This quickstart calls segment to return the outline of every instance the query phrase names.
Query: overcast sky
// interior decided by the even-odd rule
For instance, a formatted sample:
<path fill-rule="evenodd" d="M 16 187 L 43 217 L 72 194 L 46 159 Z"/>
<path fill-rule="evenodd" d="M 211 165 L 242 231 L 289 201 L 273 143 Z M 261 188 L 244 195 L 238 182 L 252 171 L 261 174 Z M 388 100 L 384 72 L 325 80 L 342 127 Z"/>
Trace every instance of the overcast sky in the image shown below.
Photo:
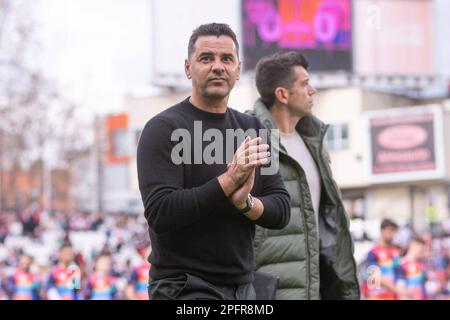
<path fill-rule="evenodd" d="M 49 75 L 57 79 L 64 91 L 81 103 L 88 113 L 92 112 L 101 113 L 119 111 L 122 103 L 122 97 L 128 91 L 142 88 L 150 83 L 151 69 L 151 15 L 150 0 L 38 0 L 35 6 L 35 10 L 37 26 L 36 33 L 42 49 L 38 56 Z"/>

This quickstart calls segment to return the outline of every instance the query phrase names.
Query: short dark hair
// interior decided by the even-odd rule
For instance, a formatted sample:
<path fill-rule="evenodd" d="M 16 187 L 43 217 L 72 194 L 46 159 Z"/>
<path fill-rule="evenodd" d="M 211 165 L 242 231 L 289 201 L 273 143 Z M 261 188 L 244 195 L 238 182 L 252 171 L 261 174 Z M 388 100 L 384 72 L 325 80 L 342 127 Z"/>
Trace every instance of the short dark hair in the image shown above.
<path fill-rule="evenodd" d="M 399 227 L 397 223 L 396 224 L 393 220 L 386 218 L 382 220 L 380 227 L 381 230 L 383 230 L 387 228 L 392 228 L 396 230 L 398 230 Z"/>
<path fill-rule="evenodd" d="M 59 249 L 60 251 L 66 248 L 74 249 L 73 248 L 73 247 L 71 243 L 72 242 L 66 241 L 65 241 L 60 245 Z"/>
<path fill-rule="evenodd" d="M 228 24 L 218 23 L 210 23 L 201 25 L 194 30 L 189 40 L 188 49 L 188 57 L 190 58 L 192 54 L 195 50 L 195 44 L 197 40 L 200 36 L 216 36 L 218 37 L 224 35 L 230 37 L 233 41 L 236 47 L 237 54 L 239 57 L 239 46 L 236 35 L 232 29 L 230 28 Z"/>
<path fill-rule="evenodd" d="M 103 250 L 101 251 L 100 251 L 96 258 L 96 261 L 100 259 L 102 257 L 111 257 L 111 253 L 107 250 Z"/>
<path fill-rule="evenodd" d="M 307 69 L 309 64 L 304 55 L 297 51 L 283 51 L 285 52 L 280 52 L 261 58 L 257 64 L 256 69 L 256 86 L 262 100 L 266 105 L 267 107 L 271 107 L 275 102 L 275 89 L 280 86 L 283 87 L 290 88 L 295 81 L 296 77 L 293 67 L 300 66 Z"/>

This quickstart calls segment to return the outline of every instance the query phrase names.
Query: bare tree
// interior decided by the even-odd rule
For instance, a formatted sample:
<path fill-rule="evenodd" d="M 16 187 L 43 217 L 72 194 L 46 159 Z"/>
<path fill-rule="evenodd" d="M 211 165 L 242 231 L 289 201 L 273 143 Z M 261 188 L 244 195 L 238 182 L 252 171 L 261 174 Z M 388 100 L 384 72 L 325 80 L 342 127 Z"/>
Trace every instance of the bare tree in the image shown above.
<path fill-rule="evenodd" d="M 35 36 L 35 29 L 30 1 L 20 0 L 0 0 L 0 194 L 5 188 L 2 175 L 6 168 L 11 168 L 11 177 L 15 178 L 14 169 L 39 164 L 41 172 L 41 180 L 40 194 L 44 194 L 45 170 L 45 164 L 62 166 L 66 165 L 89 147 L 89 135 L 83 134 L 90 131 L 89 124 L 81 121 L 76 114 L 76 106 L 59 91 L 58 84 L 47 77 L 44 69 L 33 60 L 33 54 L 40 48 Z M 2 197 L 0 196 L 0 211 L 2 207 Z"/>

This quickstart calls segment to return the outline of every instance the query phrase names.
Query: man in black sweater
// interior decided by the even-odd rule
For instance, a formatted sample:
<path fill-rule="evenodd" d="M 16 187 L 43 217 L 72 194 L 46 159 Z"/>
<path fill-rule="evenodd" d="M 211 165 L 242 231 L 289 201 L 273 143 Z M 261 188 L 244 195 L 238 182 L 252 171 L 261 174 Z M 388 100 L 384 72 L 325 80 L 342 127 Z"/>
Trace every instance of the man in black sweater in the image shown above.
<path fill-rule="evenodd" d="M 149 259 L 152 266 L 150 274 L 149 295 L 151 299 L 255 299 L 255 293 L 252 285 L 254 268 L 253 243 L 255 224 L 268 228 L 279 229 L 287 225 L 290 217 L 289 196 L 278 173 L 264 174 L 270 155 L 268 142 L 263 144 L 264 138 L 255 134 L 263 127 L 255 117 L 244 114 L 227 107 L 230 92 L 240 74 L 239 49 L 235 34 L 227 25 L 214 23 L 200 26 L 191 35 L 185 69 L 187 77 L 192 80 L 192 93 L 190 97 L 150 119 L 142 132 L 137 153 L 138 179 L 153 249 Z M 244 140 L 243 132 L 249 134 Z"/>

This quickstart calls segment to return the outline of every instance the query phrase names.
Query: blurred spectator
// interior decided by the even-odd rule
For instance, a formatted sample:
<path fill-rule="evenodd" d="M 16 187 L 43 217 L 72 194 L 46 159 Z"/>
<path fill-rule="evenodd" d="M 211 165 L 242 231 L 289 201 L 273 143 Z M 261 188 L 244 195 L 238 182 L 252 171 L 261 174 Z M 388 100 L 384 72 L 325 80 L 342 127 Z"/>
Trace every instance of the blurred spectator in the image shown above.
<path fill-rule="evenodd" d="M 128 284 L 126 291 L 126 298 L 132 300 L 149 300 L 148 290 L 149 274 L 151 266 L 147 259 L 150 254 L 151 250 L 151 246 L 147 245 L 138 249 L 142 260 L 140 264 L 132 271 Z"/>
<path fill-rule="evenodd" d="M 22 212 L 20 216 L 20 220 L 22 224 L 22 231 L 24 236 L 29 236 L 34 239 L 39 237 L 39 226 L 41 219 L 41 212 L 32 205 L 31 207 L 26 209 Z"/>
<path fill-rule="evenodd" d="M 80 283 L 81 277 L 80 272 L 74 261 L 74 253 L 71 244 L 67 243 L 60 247 L 59 254 L 58 264 L 51 269 L 49 279 L 48 277 L 46 292 L 48 300 L 78 300 L 79 296 Z"/>
<path fill-rule="evenodd" d="M 93 220 L 90 225 L 90 230 L 95 231 L 99 230 L 99 229 L 104 222 L 103 218 L 100 212 L 97 212 Z"/>
<path fill-rule="evenodd" d="M 447 239 L 449 239 L 442 235 L 438 238 L 434 239 L 433 240 L 432 252 L 429 258 L 428 269 L 428 281 L 427 290 L 430 298 L 435 299 L 444 299 L 446 300 L 450 298 L 449 286 L 450 262 L 449 248 L 447 244 Z"/>
<path fill-rule="evenodd" d="M 33 257 L 24 253 L 20 258 L 19 265 L 16 269 L 14 273 L 8 277 L 4 287 L 9 299 L 14 300 L 39 300 L 40 280 L 36 272 L 32 272 Z"/>
<path fill-rule="evenodd" d="M 374 300 L 390 300 L 397 299 L 398 291 L 396 284 L 396 274 L 400 261 L 400 249 L 392 244 L 398 229 L 398 225 L 393 221 L 389 219 L 384 219 L 381 224 L 380 229 L 380 242 L 375 245 L 368 255 L 366 262 L 366 271 L 365 282 L 363 285 L 363 293 L 367 299 Z"/>
<path fill-rule="evenodd" d="M 402 260 L 400 266 L 400 271 L 397 282 L 398 285 L 401 289 L 402 295 L 399 297 L 403 299 L 422 300 L 427 300 L 427 295 L 425 286 L 426 280 L 426 267 L 424 262 L 426 246 L 426 242 L 420 237 L 413 237 L 410 241 L 406 254 Z"/>
<path fill-rule="evenodd" d="M 116 297 L 117 293 L 117 289 L 116 285 L 117 279 L 111 275 L 111 259 L 109 253 L 103 252 L 96 259 L 95 264 L 94 273 L 90 275 L 89 279 L 86 286 L 85 295 L 85 299 L 94 300 L 112 300 Z"/>

